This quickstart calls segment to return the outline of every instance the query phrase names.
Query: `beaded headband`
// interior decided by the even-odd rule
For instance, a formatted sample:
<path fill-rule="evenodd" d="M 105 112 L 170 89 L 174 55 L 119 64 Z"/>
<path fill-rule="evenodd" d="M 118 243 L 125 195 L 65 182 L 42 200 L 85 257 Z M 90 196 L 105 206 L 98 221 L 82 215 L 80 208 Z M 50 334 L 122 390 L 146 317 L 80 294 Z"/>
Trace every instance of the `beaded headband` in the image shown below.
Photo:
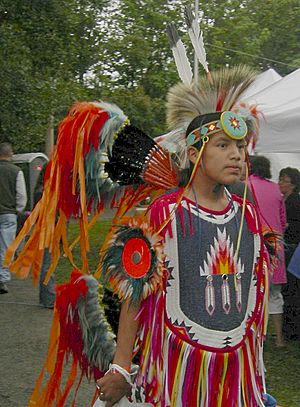
<path fill-rule="evenodd" d="M 231 138 L 235 140 L 241 140 L 245 138 L 247 134 L 247 126 L 244 120 L 237 114 L 230 111 L 226 111 L 221 114 L 220 119 L 212 121 L 206 123 L 200 127 L 195 129 L 187 135 L 187 138 L 186 142 L 188 146 L 195 144 L 205 136 L 209 136 L 221 131 L 222 131 Z"/>

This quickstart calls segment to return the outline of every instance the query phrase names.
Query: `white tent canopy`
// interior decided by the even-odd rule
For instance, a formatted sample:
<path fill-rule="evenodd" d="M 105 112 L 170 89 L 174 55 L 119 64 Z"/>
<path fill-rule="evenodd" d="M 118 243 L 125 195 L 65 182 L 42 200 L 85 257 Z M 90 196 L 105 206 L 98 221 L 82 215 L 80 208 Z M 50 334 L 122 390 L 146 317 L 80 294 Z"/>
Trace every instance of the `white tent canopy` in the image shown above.
<path fill-rule="evenodd" d="M 257 153 L 261 154 L 268 153 L 300 153 L 300 68 L 292 73 L 255 93 L 251 93 L 240 98 L 249 103 L 258 105 L 259 110 L 263 111 L 264 119 L 261 123 L 260 136 L 256 149 Z"/>
<path fill-rule="evenodd" d="M 255 153 L 263 155 L 270 159 L 271 164 L 272 178 L 277 181 L 280 169 L 287 167 L 292 167 L 300 169 L 300 69 L 297 70 L 283 78 L 273 69 L 269 69 L 258 76 L 253 83 L 240 98 L 251 104 L 257 104 L 259 109 L 263 112 L 264 118 L 261 123 L 260 134 L 259 140 L 255 149 Z"/>
<path fill-rule="evenodd" d="M 270 86 L 282 78 L 282 76 L 275 71 L 275 70 L 271 68 L 266 71 L 263 72 L 257 76 L 255 80 L 243 93 L 241 97 L 241 99 L 246 100 L 248 99 L 257 93 Z"/>

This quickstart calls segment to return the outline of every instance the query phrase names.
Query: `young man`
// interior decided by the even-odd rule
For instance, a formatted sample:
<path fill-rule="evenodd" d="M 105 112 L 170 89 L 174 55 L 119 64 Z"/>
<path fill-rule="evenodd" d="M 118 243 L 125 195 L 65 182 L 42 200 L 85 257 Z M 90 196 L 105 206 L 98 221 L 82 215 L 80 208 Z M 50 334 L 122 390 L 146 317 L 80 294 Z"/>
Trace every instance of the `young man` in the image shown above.
<path fill-rule="evenodd" d="M 97 382 L 101 398 L 110 407 L 128 392 L 128 370 L 131 363 L 136 337 L 140 350 L 140 368 L 136 383 L 144 388 L 146 401 L 160 407 L 177 406 L 237 407 L 242 406 L 252 407 L 264 406 L 262 390 L 263 365 L 261 357 L 265 323 L 266 288 L 268 279 L 267 260 L 258 218 L 252 205 L 235 196 L 231 196 L 224 186 L 237 182 L 240 178 L 245 156 L 245 138 L 247 134 L 247 125 L 241 117 L 232 111 L 226 111 L 196 116 L 186 130 L 186 152 L 189 163 L 188 180 L 184 187 L 163 196 L 150 207 L 151 224 L 164 236 L 164 248 L 166 273 L 162 288 L 136 307 L 124 302 L 122 307 L 114 365 L 104 377 Z"/>
<path fill-rule="evenodd" d="M 54 337 L 50 349 L 57 349 L 58 364 L 41 394 L 39 380 L 30 401 L 46 406 L 53 394 L 59 404 L 70 388 L 60 391 L 62 355 L 72 349 L 74 361 L 79 364 L 88 376 L 93 370 L 100 375 L 113 360 L 104 377 L 98 381 L 99 397 L 110 407 L 129 392 L 132 379 L 130 368 L 133 357 L 138 352 L 139 368 L 133 383 L 140 388 L 146 402 L 156 407 L 253 407 L 274 406 L 262 395 L 265 387 L 262 352 L 267 316 L 268 280 L 268 262 L 260 224 L 254 206 L 245 200 L 229 193 L 225 187 L 239 180 L 245 158 L 245 143 L 257 132 L 255 107 L 239 106 L 238 99 L 254 78 L 253 71 L 243 66 L 210 73 L 210 79 L 205 78 L 198 83 L 180 84 L 170 90 L 168 101 L 168 122 L 173 132 L 160 140 L 169 144 L 167 154 L 160 145 L 131 126 L 126 126 L 127 119 L 118 108 L 104 104 L 77 104 L 60 126 L 58 147 L 50 168 L 54 176 L 45 183 L 42 205 L 34 216 L 40 215 L 32 233 L 36 236 L 33 247 L 37 242 L 49 205 L 54 215 L 59 207 L 61 217 L 52 242 L 56 251 L 60 236 L 65 237 L 66 219 L 73 213 L 81 213 L 81 222 L 88 230 L 86 208 L 92 203 L 80 195 L 86 190 L 81 163 L 94 159 L 95 171 L 99 163 L 97 146 L 106 146 L 111 137 L 112 146 L 108 150 L 109 165 L 107 169 L 112 180 L 129 184 L 118 204 L 118 210 L 101 252 L 100 272 L 103 282 L 123 300 L 116 349 L 105 323 L 101 323 L 98 304 L 92 310 L 86 293 L 90 291 L 84 276 L 76 273 L 60 291 L 62 295 L 56 303 L 56 316 L 63 322 L 59 331 L 61 341 Z M 149 206 L 148 218 L 127 218 L 135 205 L 151 193 L 157 197 L 163 189 L 164 193 Z M 67 139 L 73 140 L 75 148 L 66 168 L 63 148 Z M 83 146 L 82 134 L 89 149 L 77 153 L 77 146 Z M 97 280 L 93 284 L 93 298 L 98 301 Z M 85 313 L 88 308 L 95 319 L 91 325 Z M 109 190 L 110 206 L 116 201 L 116 194 Z M 63 173 L 68 187 L 59 188 Z M 173 164 L 181 169 L 182 177 L 178 178 Z M 71 194 L 78 180 L 80 187 L 75 195 Z M 83 260 L 88 247 L 81 243 Z M 51 190 L 58 191 L 54 205 Z M 78 310 L 79 301 L 85 311 Z M 76 338 L 68 332 L 78 332 Z M 78 174 L 73 172 L 77 162 Z M 88 303 L 81 302 L 84 296 Z"/>

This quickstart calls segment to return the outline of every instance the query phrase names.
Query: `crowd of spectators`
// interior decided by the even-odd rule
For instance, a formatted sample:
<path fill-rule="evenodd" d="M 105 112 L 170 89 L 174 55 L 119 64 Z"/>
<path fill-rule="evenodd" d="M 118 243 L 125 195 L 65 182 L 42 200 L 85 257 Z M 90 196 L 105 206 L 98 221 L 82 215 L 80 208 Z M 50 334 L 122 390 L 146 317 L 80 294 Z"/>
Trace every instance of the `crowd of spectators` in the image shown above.
<path fill-rule="evenodd" d="M 293 259 L 296 249 L 300 250 L 300 197 L 299 193 L 300 189 L 300 173 L 298 169 L 289 167 L 284 168 L 280 170 L 278 183 L 271 181 L 272 176 L 270 162 L 266 157 L 260 156 L 253 156 L 250 161 L 250 166 L 249 187 L 261 217 L 261 221 L 265 228 L 273 232 L 282 237 L 282 243 L 278 241 L 276 247 L 276 264 L 273 266 L 271 278 L 269 306 L 269 313 L 273 321 L 276 338 L 276 343 L 279 347 L 284 346 L 284 339 L 291 340 L 300 340 L 300 262 Z M 288 266 L 292 263 L 292 267 Z"/>

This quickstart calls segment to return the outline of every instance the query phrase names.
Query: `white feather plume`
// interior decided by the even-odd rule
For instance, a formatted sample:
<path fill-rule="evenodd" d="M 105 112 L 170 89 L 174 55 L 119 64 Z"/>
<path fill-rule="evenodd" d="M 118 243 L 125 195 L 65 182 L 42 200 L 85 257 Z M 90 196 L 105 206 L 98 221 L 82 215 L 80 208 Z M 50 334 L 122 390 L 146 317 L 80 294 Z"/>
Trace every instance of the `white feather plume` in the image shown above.
<path fill-rule="evenodd" d="M 174 24 L 169 24 L 167 28 L 167 32 L 176 65 L 178 73 L 180 78 L 183 83 L 189 85 L 192 81 L 193 76 L 191 67 L 187 56 L 185 47 L 179 36 L 179 35 Z"/>
<path fill-rule="evenodd" d="M 188 33 L 194 48 L 196 54 L 199 61 L 207 73 L 209 72 L 208 65 L 206 59 L 206 53 L 204 45 L 203 36 L 198 23 L 190 7 L 187 6 L 185 9 L 185 17 L 186 23 L 188 27 Z"/>
<path fill-rule="evenodd" d="M 99 136 L 100 137 L 99 150 L 106 153 L 108 152 L 111 153 L 112 146 L 115 140 L 115 136 L 125 122 L 127 118 L 121 109 L 117 105 L 110 103 L 101 101 L 99 102 L 93 102 L 93 104 L 97 106 L 102 111 L 109 113 L 109 118 L 105 123 L 103 127 Z"/>

